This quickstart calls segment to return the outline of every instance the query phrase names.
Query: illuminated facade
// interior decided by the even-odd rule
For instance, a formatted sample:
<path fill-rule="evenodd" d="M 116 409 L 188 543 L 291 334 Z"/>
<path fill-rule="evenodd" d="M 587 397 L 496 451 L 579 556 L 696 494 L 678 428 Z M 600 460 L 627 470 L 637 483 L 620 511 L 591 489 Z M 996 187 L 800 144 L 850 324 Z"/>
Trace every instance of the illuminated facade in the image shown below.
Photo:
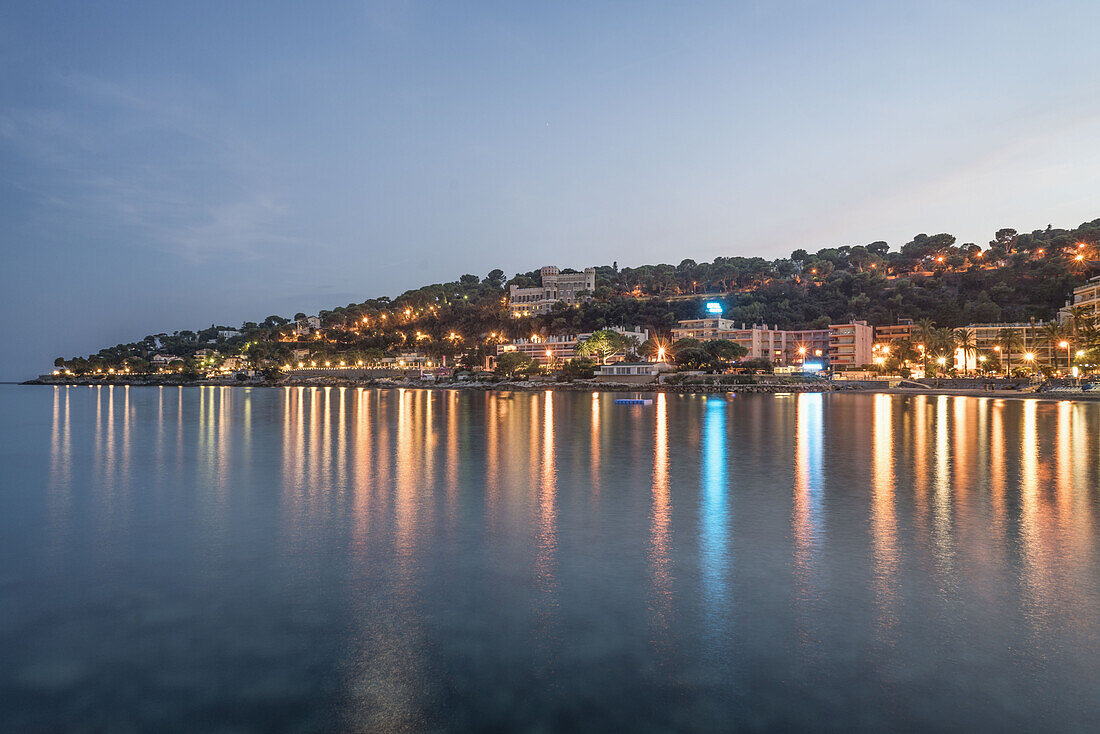
<path fill-rule="evenodd" d="M 540 269 L 542 286 L 525 288 L 513 285 L 509 286 L 509 306 L 510 314 L 515 317 L 549 312 L 553 304 L 560 302 L 567 304 L 576 304 L 590 297 L 595 288 L 595 267 L 585 268 L 583 272 L 562 273 L 556 266 L 545 266 Z"/>
<path fill-rule="evenodd" d="M 1015 332 L 1019 337 L 1020 343 L 1011 356 L 1013 369 L 1023 365 L 1023 355 L 1030 353 L 1034 355 L 1035 361 L 1046 364 L 1050 362 L 1050 353 L 1042 333 L 1042 328 L 1048 323 L 1043 321 L 1033 322 L 1001 323 L 972 324 L 963 328 L 973 331 L 975 346 L 978 352 L 993 353 L 1000 353 L 1000 336 L 1003 331 Z M 1001 353 L 1002 360 L 1006 357 Z M 1055 361 L 1059 358 L 1055 354 Z"/>
<path fill-rule="evenodd" d="M 497 345 L 496 353 L 498 355 L 508 352 L 520 352 L 536 360 L 543 365 L 556 361 L 570 360 L 577 356 L 575 350 L 577 344 L 591 336 L 592 332 L 585 333 L 544 336 L 534 334 L 529 338 L 517 339 L 508 344 Z M 612 327 L 608 330 L 614 331 L 634 340 L 638 346 L 650 337 L 647 329 L 634 329 L 630 330 L 620 327 Z M 621 361 L 626 355 L 620 354 L 609 359 L 609 361 Z"/>
<path fill-rule="evenodd" d="M 1087 308 L 1094 317 L 1100 316 L 1100 275 L 1091 279 L 1084 285 L 1074 289 L 1072 297 L 1059 312 L 1059 321 L 1064 322 L 1069 320 L 1072 308 L 1081 307 Z"/>
<path fill-rule="evenodd" d="M 702 341 L 722 339 L 734 342 L 745 348 L 747 353 L 744 359 L 766 359 L 779 366 L 801 364 L 805 361 L 827 360 L 830 334 L 829 329 L 784 330 L 764 325 L 738 325 L 731 320 L 717 317 L 678 321 L 678 326 L 672 329 L 673 339 L 691 338 Z"/>
<path fill-rule="evenodd" d="M 829 325 L 829 364 L 831 368 L 858 368 L 872 363 L 872 351 L 874 330 L 864 321 L 854 321 L 844 324 Z"/>
<path fill-rule="evenodd" d="M 912 340 L 915 328 L 912 319 L 899 319 L 896 324 L 883 326 L 874 326 L 874 337 L 876 342 L 883 343 L 895 341 Z"/>

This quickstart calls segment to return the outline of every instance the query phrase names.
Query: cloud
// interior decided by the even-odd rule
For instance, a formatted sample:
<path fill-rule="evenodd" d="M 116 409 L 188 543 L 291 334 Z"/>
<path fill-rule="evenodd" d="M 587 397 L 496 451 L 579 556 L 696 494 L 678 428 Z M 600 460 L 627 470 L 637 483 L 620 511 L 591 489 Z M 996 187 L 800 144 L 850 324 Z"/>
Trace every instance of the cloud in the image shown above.
<path fill-rule="evenodd" d="M 157 80 L 131 84 L 85 76 L 69 75 L 52 79 L 52 91 L 61 95 L 58 103 L 9 109 L 0 114 L 0 146 L 21 165 L 9 173 L 9 182 L 31 196 L 33 225 L 55 236 L 97 238 L 166 252 L 191 263 L 219 257 L 253 258 L 305 244 L 287 232 L 289 197 L 272 172 L 273 166 L 245 136 L 240 134 L 210 91 L 190 80 Z"/>

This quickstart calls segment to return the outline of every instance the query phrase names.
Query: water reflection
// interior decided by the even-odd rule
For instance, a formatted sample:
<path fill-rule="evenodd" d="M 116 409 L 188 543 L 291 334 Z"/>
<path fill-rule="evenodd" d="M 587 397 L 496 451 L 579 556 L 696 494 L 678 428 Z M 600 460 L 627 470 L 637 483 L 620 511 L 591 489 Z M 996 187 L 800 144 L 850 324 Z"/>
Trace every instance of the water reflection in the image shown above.
<path fill-rule="evenodd" d="M 1096 576 L 1100 405 L 946 397 L 799 394 L 798 398 L 654 396 L 653 407 L 622 409 L 600 394 L 475 393 L 287 387 L 276 390 L 102 387 L 40 392 L 41 445 L 35 454 L 10 434 L 6 471 L 21 467 L 6 489 L 4 552 L 6 667 L 0 685 L 27 692 L 18 705 L 39 708 L 34 727 L 0 726 L 0 730 L 59 730 L 52 708 L 74 721 L 87 701 L 107 701 L 102 710 L 127 711 L 147 700 L 159 730 L 173 729 L 158 710 L 195 722 L 218 711 L 238 711 L 246 728 L 434 730 L 461 715 L 471 728 L 536 731 L 542 724 L 624 730 L 684 728 L 705 698 L 723 722 L 751 713 L 764 729 L 797 730 L 835 719 L 838 728 L 922 728 L 932 714 L 952 729 L 980 720 L 997 730 L 1086 729 L 1093 718 L 1057 718 L 1060 711 L 1100 714 L 1100 577 Z M 261 708 L 288 721 L 245 721 Z M 97 718 L 88 729 L 125 728 Z M 28 552 L 23 536 L 45 539 Z M 955 685 L 965 667 L 968 687 Z"/>
<path fill-rule="evenodd" d="M 794 503 L 794 517 L 795 563 L 800 579 L 800 589 L 807 590 L 815 561 L 820 550 L 822 483 L 824 476 L 823 465 L 823 396 L 819 393 L 803 393 L 798 396 L 796 420 Z"/>
<path fill-rule="evenodd" d="M 730 611 L 731 601 L 728 587 L 731 561 L 728 546 L 729 511 L 727 507 L 728 474 L 727 463 L 727 402 L 714 397 L 706 399 L 703 421 L 703 444 L 701 488 L 701 569 L 704 600 L 709 630 L 712 635 L 722 635 L 724 623 Z"/>
<path fill-rule="evenodd" d="M 808 658 L 818 657 L 820 639 L 815 629 L 816 615 L 819 611 L 821 592 L 818 576 L 818 567 L 823 539 L 822 508 L 824 472 L 823 461 L 824 455 L 823 396 L 819 393 L 803 393 L 798 396 L 796 406 L 794 456 L 794 490 L 792 523 L 794 547 L 793 554 L 796 599 L 798 608 L 797 634 L 798 644 Z"/>
<path fill-rule="evenodd" d="M 933 528 L 932 534 L 935 550 L 935 558 L 942 591 L 946 595 L 951 594 L 955 584 L 954 569 L 955 540 L 952 530 L 952 518 L 951 455 L 949 439 L 949 397 L 941 395 L 936 399 L 934 437 L 933 491 L 932 504 Z"/>
<path fill-rule="evenodd" d="M 874 588 L 878 612 L 878 627 L 884 641 L 888 639 L 890 630 L 896 623 L 898 556 L 897 524 L 895 506 L 894 439 L 893 413 L 894 397 L 887 395 L 875 395 L 874 400 L 872 451 L 871 522 L 873 541 L 874 569 Z"/>
<path fill-rule="evenodd" d="M 663 393 L 656 395 L 653 477 L 652 475 L 652 502 L 650 532 L 650 550 L 649 554 L 653 580 L 653 615 L 658 637 L 663 637 L 671 627 L 672 587 L 670 549 L 671 500 L 669 482 L 668 426 L 666 397 Z"/>

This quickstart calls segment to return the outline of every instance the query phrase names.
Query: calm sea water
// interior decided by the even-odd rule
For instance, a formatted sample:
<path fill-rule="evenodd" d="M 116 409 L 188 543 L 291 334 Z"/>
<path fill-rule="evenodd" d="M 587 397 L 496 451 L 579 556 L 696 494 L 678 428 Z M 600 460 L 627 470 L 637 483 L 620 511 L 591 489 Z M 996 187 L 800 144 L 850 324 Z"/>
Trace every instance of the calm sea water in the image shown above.
<path fill-rule="evenodd" d="M 325 389 L 5 387 L 0 396 L 0 732 L 386 731 L 675 731 L 784 730 L 1095 731 L 1100 715 L 1100 404 L 876 395 L 653 396 L 652 406 L 615 406 L 615 395 Z"/>

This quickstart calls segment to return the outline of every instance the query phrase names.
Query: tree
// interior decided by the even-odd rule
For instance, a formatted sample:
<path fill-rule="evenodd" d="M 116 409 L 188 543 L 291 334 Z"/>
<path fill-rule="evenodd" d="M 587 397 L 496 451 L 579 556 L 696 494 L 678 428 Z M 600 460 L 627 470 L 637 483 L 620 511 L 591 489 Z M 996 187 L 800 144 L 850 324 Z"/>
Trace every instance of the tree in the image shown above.
<path fill-rule="evenodd" d="M 1053 366 L 1057 365 L 1056 355 L 1056 351 L 1064 341 L 1068 346 L 1069 329 L 1065 326 L 1061 324 L 1052 322 L 1046 324 L 1040 328 L 1039 342 L 1044 344 L 1048 349 L 1049 364 Z"/>
<path fill-rule="evenodd" d="M 934 329 L 932 344 L 937 353 L 937 363 L 940 367 L 942 372 L 946 373 L 948 370 L 948 365 L 953 364 L 955 355 L 957 348 L 957 339 L 954 331 L 948 328 Z M 940 364 L 941 357 L 945 362 Z"/>
<path fill-rule="evenodd" d="M 962 352 L 964 369 L 964 372 L 968 371 L 968 357 L 977 355 L 976 337 L 973 329 L 965 328 L 956 329 L 954 334 L 956 348 Z"/>
<path fill-rule="evenodd" d="M 608 359 L 631 346 L 630 340 L 618 332 L 608 329 L 603 329 L 592 334 L 576 346 L 575 350 L 578 356 L 587 357 L 597 357 L 601 364 L 606 364 Z"/>
<path fill-rule="evenodd" d="M 568 381 L 575 379 L 588 379 L 594 377 L 595 364 L 593 360 L 585 358 L 579 358 L 566 361 L 562 367 L 561 374 Z"/>
<path fill-rule="evenodd" d="M 499 269 L 492 269 L 487 275 L 484 282 L 488 285 L 498 289 L 502 288 L 505 281 L 505 274 L 503 270 Z"/>
<path fill-rule="evenodd" d="M 1021 348 L 1023 343 L 1018 330 L 1005 328 L 998 331 L 997 342 L 1006 360 L 1005 375 L 1011 375 L 1011 360 L 1012 352 Z"/>
<path fill-rule="evenodd" d="M 497 357 L 496 370 L 497 373 L 505 376 L 511 376 L 519 372 L 524 372 L 530 370 L 534 365 L 534 360 L 523 352 L 505 352 Z"/>
<path fill-rule="evenodd" d="M 731 361 L 739 359 L 747 355 L 748 351 L 744 346 L 733 341 L 722 339 L 709 340 L 703 344 L 703 348 L 715 361 Z"/>
<path fill-rule="evenodd" d="M 922 371 L 927 375 L 927 359 L 929 351 L 931 350 L 935 332 L 935 322 L 931 319 L 925 318 L 920 320 L 916 324 L 916 335 L 919 340 L 918 349 L 922 346 L 921 353 Z"/>
<path fill-rule="evenodd" d="M 711 355 L 704 349 L 696 347 L 689 347 L 680 349 L 675 352 L 675 363 L 677 367 L 681 369 L 700 370 L 709 368 L 712 364 L 713 359 Z"/>

